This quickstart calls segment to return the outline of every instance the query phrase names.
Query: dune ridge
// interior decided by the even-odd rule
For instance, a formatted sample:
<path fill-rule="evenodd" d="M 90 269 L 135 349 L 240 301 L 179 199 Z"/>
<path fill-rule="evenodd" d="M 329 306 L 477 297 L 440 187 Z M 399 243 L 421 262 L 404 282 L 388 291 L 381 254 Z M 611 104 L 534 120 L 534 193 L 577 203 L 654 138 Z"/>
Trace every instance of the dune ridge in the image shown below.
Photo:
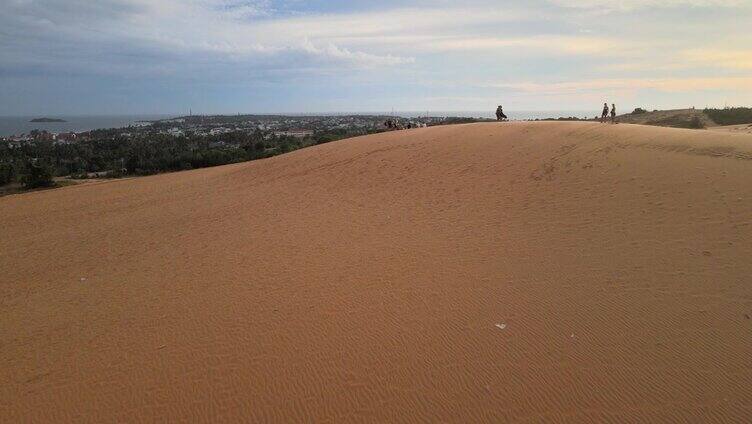
<path fill-rule="evenodd" d="M 334 142 L 261 161 L 0 198 L 0 409 L 8 422 L 214 421 L 515 422 L 583 422 L 688 421 L 742 422 L 752 416 L 752 183 L 752 135 L 618 124 L 541 122 L 461 125 L 400 131 Z"/>

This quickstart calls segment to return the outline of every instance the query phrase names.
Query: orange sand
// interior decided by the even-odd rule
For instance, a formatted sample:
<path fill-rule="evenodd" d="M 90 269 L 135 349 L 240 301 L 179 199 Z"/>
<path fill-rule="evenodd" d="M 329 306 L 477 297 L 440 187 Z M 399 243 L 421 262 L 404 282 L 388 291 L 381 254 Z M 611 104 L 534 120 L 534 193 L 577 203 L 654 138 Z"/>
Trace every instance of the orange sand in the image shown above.
<path fill-rule="evenodd" d="M 752 412 L 752 135 L 589 123 L 494 123 L 408 130 L 335 142 L 262 161 L 0 198 L 0 420 L 6 422 L 268 421 L 285 422 L 455 422 L 554 421 L 569 422 L 746 421 Z"/>

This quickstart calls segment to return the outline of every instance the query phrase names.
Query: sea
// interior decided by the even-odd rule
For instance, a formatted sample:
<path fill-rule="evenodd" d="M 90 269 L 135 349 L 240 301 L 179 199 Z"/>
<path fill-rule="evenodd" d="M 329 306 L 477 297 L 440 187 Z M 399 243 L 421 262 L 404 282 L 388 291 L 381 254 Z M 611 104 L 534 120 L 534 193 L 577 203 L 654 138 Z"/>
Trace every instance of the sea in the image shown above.
<path fill-rule="evenodd" d="M 14 135 L 28 134 L 32 130 L 44 130 L 55 133 L 66 132 L 82 132 L 96 129 L 117 128 L 123 128 L 143 122 L 174 118 L 178 115 L 124 115 L 90 116 L 51 116 L 34 116 L 0 117 L 0 137 L 6 137 Z M 391 111 L 350 113 L 346 112 L 306 114 L 294 113 L 289 114 L 274 113 L 278 115 L 299 116 L 310 115 L 324 116 L 329 115 L 383 115 L 413 118 L 429 116 L 436 117 L 450 117 L 495 118 L 495 109 L 486 111 Z M 522 120 L 567 117 L 575 117 L 582 118 L 595 116 L 597 112 L 580 110 L 524 111 L 505 110 L 505 114 L 512 120 Z M 29 121 L 41 117 L 65 120 L 67 122 L 35 123 Z"/>
<path fill-rule="evenodd" d="M 117 128 L 122 128 L 138 124 L 139 122 L 173 118 L 173 115 L 123 115 L 101 116 L 68 116 L 46 115 L 42 116 L 0 117 L 0 137 L 5 137 L 15 135 L 27 134 L 33 130 L 44 130 L 55 133 L 66 132 L 82 132 L 96 129 Z M 29 121 L 35 118 L 43 118 L 48 118 L 61 119 L 67 122 L 35 123 Z"/>

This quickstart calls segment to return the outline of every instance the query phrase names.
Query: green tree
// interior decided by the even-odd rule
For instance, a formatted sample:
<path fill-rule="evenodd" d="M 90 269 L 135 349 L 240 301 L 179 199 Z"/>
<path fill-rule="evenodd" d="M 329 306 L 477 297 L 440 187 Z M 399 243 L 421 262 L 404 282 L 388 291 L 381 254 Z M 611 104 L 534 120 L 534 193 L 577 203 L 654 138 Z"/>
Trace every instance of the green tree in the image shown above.
<path fill-rule="evenodd" d="M 25 187 L 30 189 L 32 188 L 49 187 L 55 184 L 54 183 L 52 175 L 52 171 L 49 166 L 42 164 L 30 163 L 28 166 L 28 172 L 25 176 L 23 182 Z"/>
<path fill-rule="evenodd" d="M 4 185 L 14 181 L 16 176 L 15 175 L 15 170 L 11 163 L 0 162 L 0 185 Z"/>

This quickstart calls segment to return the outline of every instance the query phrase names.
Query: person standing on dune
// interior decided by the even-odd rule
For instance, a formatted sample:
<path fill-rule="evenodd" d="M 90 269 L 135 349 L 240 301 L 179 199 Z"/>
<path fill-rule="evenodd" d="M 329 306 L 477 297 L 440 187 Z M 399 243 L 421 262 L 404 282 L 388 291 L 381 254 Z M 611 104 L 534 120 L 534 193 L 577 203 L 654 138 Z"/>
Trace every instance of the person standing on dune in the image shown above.
<path fill-rule="evenodd" d="M 602 111 L 601 119 L 601 123 L 605 123 L 606 122 L 609 111 L 609 108 L 607 103 L 604 103 Z"/>
<path fill-rule="evenodd" d="M 616 113 L 615 104 L 612 104 L 611 112 L 611 121 L 612 123 L 616 123 Z"/>

